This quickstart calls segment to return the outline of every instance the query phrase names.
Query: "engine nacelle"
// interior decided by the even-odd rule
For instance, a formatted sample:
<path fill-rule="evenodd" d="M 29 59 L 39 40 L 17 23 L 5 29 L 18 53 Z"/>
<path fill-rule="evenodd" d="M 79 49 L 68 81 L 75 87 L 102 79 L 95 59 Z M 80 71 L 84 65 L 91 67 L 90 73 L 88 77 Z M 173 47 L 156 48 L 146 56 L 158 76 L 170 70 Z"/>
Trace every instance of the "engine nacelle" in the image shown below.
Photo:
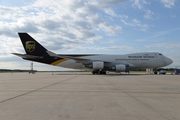
<path fill-rule="evenodd" d="M 98 62 L 93 62 L 92 64 L 92 68 L 95 69 L 103 69 L 104 67 L 104 62 L 96 61 Z"/>
<path fill-rule="evenodd" d="M 126 66 L 124 65 L 115 65 L 115 70 L 118 72 L 122 72 L 126 70 Z"/>

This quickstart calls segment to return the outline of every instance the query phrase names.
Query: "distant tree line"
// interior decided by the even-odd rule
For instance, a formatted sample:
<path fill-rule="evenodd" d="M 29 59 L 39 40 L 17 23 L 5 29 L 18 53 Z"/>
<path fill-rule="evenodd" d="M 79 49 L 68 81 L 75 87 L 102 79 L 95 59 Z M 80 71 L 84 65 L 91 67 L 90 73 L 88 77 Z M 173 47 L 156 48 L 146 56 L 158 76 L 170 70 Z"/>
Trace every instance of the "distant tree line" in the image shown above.
<path fill-rule="evenodd" d="M 29 72 L 31 70 L 21 70 L 17 69 L 13 70 L 9 69 L 0 69 L 0 72 Z M 36 72 L 37 72 L 37 70 L 33 70 Z"/>
<path fill-rule="evenodd" d="M 156 69 L 153 69 L 153 71 L 157 71 L 164 70 L 169 71 L 173 71 L 177 68 L 160 68 Z M 133 71 L 146 71 L 146 69 L 133 69 L 135 70 L 130 70 Z"/>

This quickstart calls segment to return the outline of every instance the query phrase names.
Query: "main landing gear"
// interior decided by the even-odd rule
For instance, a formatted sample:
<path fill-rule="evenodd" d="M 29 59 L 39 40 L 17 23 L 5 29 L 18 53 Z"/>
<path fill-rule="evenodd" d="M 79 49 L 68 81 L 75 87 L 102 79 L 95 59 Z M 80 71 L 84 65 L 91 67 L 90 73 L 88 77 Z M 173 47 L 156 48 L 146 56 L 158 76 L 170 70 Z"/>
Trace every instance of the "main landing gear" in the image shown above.
<path fill-rule="evenodd" d="M 94 70 L 93 69 L 92 74 L 106 74 L 106 71 L 100 70 Z"/>
<path fill-rule="evenodd" d="M 159 72 L 155 71 L 154 70 L 154 74 L 157 74 Z"/>

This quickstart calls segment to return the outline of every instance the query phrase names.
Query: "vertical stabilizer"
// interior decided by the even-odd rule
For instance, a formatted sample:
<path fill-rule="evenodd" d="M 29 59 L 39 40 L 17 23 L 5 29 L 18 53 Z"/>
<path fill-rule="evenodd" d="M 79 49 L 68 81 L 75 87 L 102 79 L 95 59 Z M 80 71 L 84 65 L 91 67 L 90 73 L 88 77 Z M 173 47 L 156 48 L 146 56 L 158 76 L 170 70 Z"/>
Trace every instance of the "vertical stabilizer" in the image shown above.
<path fill-rule="evenodd" d="M 34 39 L 28 34 L 26 33 L 18 33 L 23 45 L 25 50 L 28 55 L 41 56 L 48 55 L 46 51 L 48 50 L 45 48 Z"/>

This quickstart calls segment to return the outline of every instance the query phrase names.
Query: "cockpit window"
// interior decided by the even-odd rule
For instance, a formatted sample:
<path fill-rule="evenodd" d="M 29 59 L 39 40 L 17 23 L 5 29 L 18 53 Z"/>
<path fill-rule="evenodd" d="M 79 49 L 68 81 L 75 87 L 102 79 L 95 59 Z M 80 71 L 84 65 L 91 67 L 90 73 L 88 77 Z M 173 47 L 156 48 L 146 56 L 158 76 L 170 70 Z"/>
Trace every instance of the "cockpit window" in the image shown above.
<path fill-rule="evenodd" d="M 158 55 L 163 55 L 161 53 Z"/>

